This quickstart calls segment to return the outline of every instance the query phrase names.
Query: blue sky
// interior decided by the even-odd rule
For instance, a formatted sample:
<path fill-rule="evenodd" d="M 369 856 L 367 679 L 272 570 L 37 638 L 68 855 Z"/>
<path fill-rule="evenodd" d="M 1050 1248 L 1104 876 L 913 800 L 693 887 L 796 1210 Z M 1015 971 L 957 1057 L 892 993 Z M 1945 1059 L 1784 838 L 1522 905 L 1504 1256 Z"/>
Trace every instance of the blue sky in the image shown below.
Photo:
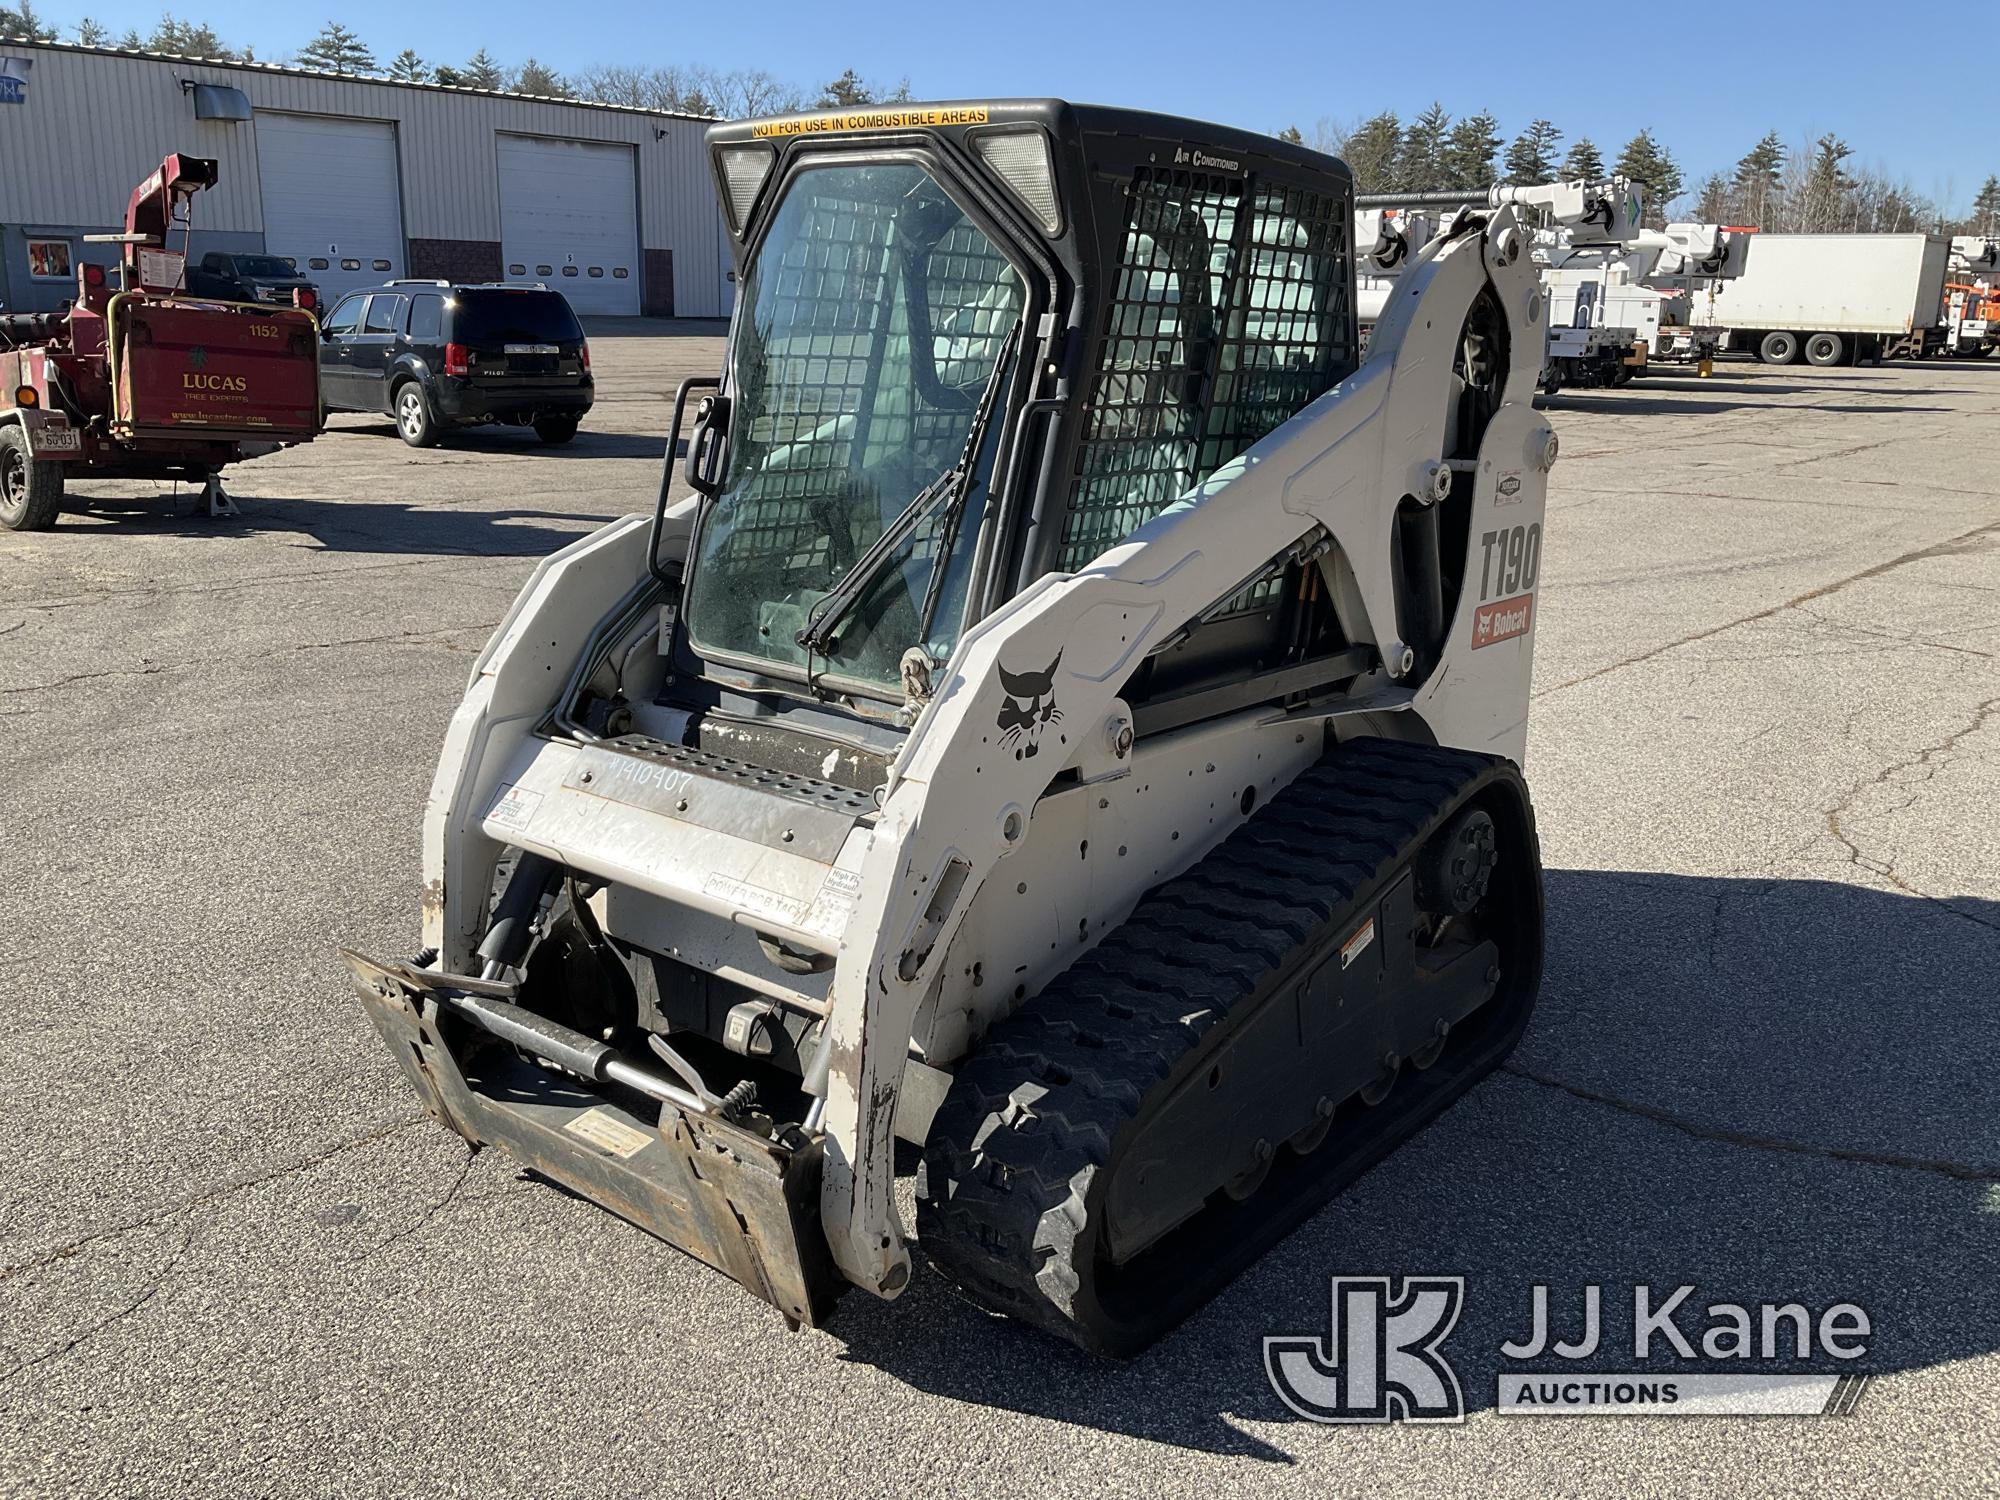
<path fill-rule="evenodd" d="M 849 67 L 889 82 L 907 75 L 922 98 L 1046 94 L 1152 108 L 1266 130 L 1328 118 L 1341 123 L 1387 108 L 1407 116 L 1438 98 L 1455 115 L 1492 107 L 1509 137 L 1535 115 L 1550 117 L 1570 139 L 1587 134 L 1609 155 L 1641 126 L 1669 146 L 1693 182 L 1710 169 L 1726 169 L 1769 128 L 1798 143 L 1833 130 L 1855 147 L 1855 163 L 1884 170 L 1959 214 L 1986 176 L 2000 171 L 2000 137 L 1962 79 L 1951 88 L 1950 25 L 1881 0 L 1749 0 L 1727 7 L 1520 5 L 1433 0 L 1410 4 L 1197 3 L 1187 0 L 843 3 L 770 0 L 671 5 L 624 0 L 488 0 L 476 7 L 349 0 L 339 5 L 271 6 L 267 0 L 178 0 L 173 9 L 274 61 L 287 57 L 330 15 L 359 32 L 382 60 L 409 45 L 431 60 L 458 62 L 483 43 L 504 64 L 532 55 L 562 72 L 604 62 L 755 67 L 813 86 Z M 115 32 L 156 23 L 162 0 L 40 1 L 43 18 L 66 28 L 88 13 Z"/>

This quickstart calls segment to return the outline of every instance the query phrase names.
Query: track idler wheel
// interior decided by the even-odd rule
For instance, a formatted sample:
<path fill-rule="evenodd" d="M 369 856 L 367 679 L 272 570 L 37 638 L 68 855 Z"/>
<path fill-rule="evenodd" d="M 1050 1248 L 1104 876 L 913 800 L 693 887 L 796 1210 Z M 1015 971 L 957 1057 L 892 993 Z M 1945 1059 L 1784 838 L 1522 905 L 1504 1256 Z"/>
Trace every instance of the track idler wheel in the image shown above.
<path fill-rule="evenodd" d="M 1426 846 L 1415 865 L 1417 903 L 1422 909 L 1446 916 L 1462 916 L 1472 911 L 1485 896 L 1498 860 L 1497 835 L 1493 820 L 1484 810 L 1474 809 L 1464 812 Z"/>

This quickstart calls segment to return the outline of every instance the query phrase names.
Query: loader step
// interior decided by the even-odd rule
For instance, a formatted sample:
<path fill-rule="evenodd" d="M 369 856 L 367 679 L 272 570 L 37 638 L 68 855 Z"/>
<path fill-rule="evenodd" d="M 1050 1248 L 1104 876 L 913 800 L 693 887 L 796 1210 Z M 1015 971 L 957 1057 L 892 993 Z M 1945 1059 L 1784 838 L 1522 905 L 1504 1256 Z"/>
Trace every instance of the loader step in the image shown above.
<path fill-rule="evenodd" d="M 1541 867 L 1526 789 L 1510 762 L 1454 750 L 1364 739 L 1338 747 L 1181 876 L 1147 893 L 1123 925 L 988 1035 L 980 1051 L 960 1066 L 933 1123 L 918 1181 L 917 1231 L 928 1260 L 974 1300 L 1105 1355 L 1129 1356 L 1175 1326 L 1284 1235 L 1500 1063 L 1524 1029 L 1539 982 L 1542 939 Z"/>

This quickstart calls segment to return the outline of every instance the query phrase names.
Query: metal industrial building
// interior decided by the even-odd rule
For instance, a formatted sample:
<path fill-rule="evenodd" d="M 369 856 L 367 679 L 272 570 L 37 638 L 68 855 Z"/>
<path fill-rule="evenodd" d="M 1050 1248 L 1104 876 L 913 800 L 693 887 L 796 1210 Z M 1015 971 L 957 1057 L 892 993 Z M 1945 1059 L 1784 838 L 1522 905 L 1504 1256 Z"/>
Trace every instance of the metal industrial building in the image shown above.
<path fill-rule="evenodd" d="M 117 246 L 85 244 L 85 234 L 118 230 L 130 191 L 172 151 L 218 159 L 221 181 L 195 200 L 191 257 L 214 251 L 263 251 L 293 259 L 329 296 L 396 276 L 544 283 L 563 291 L 582 315 L 726 316 L 732 292 L 723 230 L 701 144 L 706 120 L 662 112 L 79 46 L 0 42 L 0 302 L 18 310 L 53 308 L 73 291 L 76 262 L 116 263 Z"/>

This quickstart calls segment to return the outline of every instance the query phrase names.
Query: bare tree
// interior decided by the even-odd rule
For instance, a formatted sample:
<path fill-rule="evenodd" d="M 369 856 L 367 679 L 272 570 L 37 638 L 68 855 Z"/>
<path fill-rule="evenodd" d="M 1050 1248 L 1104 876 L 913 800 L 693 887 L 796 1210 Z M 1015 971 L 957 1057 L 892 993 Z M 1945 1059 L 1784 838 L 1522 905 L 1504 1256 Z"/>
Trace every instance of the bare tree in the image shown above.
<path fill-rule="evenodd" d="M 804 108 L 807 100 L 806 91 L 761 69 L 718 70 L 710 67 L 665 65 L 641 69 L 618 65 L 605 65 L 583 70 L 568 82 L 575 97 L 626 106 L 735 118 Z"/>
<path fill-rule="evenodd" d="M 714 112 L 726 118 L 736 118 L 799 109 L 805 106 L 805 92 L 797 86 L 785 83 L 762 69 L 741 69 L 724 72 L 705 67 L 691 69 L 692 80 L 714 107 Z"/>

